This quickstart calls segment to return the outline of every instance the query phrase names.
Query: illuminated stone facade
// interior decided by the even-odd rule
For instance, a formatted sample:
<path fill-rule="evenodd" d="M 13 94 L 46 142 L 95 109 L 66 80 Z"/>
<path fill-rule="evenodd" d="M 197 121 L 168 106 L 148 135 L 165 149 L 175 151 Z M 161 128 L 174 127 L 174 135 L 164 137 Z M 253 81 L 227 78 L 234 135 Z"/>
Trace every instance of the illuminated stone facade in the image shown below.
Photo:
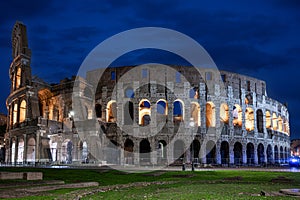
<path fill-rule="evenodd" d="M 16 23 L 13 32 L 13 61 L 10 67 L 11 93 L 7 99 L 8 117 L 8 129 L 5 135 L 6 153 L 6 162 L 23 164 L 38 163 L 79 163 L 86 162 L 128 165 L 142 165 L 173 164 L 192 161 L 203 164 L 244 165 L 285 163 L 290 150 L 289 131 L 289 115 L 286 106 L 268 97 L 266 93 L 266 83 L 262 80 L 224 71 L 217 72 L 207 69 L 202 69 L 202 75 L 192 67 L 172 66 L 173 72 L 167 72 L 162 68 L 151 65 L 145 65 L 139 68 L 132 66 L 102 69 L 88 72 L 85 79 L 66 79 L 55 85 L 49 85 L 36 77 L 32 77 L 30 65 L 31 53 L 28 47 L 26 35 L 26 27 L 20 23 Z M 99 139 L 100 145 L 96 147 L 85 137 L 79 137 L 75 121 L 87 124 L 92 122 L 96 118 L 100 126 L 99 130 L 86 130 L 88 135 L 92 134 Z M 82 113 L 74 113 L 72 106 L 72 96 L 75 92 L 81 98 Z M 154 82 L 150 77 L 162 75 L 166 78 L 163 83 Z M 133 75 L 137 80 L 123 78 L 131 69 L 136 69 Z M 93 148 L 98 148 L 103 156 L 92 155 Z M 104 153 L 112 145 L 118 148 L 112 153 Z M 73 91 L 74 83 L 79 87 L 81 92 Z M 173 141 L 174 136 L 180 134 L 179 138 Z M 99 82 L 95 80 L 103 73 Z M 186 138 L 191 138 L 190 143 L 186 142 Z"/>

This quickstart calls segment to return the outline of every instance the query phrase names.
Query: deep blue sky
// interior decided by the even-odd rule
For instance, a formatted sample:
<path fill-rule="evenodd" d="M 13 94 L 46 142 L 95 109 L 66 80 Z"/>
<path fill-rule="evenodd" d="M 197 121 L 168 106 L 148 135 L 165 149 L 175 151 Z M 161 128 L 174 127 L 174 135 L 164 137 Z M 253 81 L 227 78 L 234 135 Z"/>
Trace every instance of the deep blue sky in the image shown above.
<path fill-rule="evenodd" d="M 292 138 L 300 138 L 300 94 L 298 90 L 300 83 L 300 0 L 290 0 L 214 1 L 159 1 L 153 0 L 148 2 L 119 0 L 105 1 L 90 0 L 79 2 L 73 0 L 59 1 L 32 0 L 26 1 L 16 1 L 12 0 L 0 2 L 0 53 L 1 73 L 0 112 L 6 113 L 5 100 L 9 93 L 9 84 L 8 71 L 11 60 L 11 31 L 16 20 L 22 21 L 27 27 L 29 45 L 32 51 L 32 73 L 49 82 L 57 82 L 61 79 L 74 75 L 85 57 L 98 43 L 119 32 L 138 27 L 153 26 L 173 29 L 188 35 L 198 41 L 208 52 L 216 63 L 219 69 L 227 70 L 252 76 L 266 81 L 268 96 L 282 102 L 288 102 L 289 107 Z M 175 64 L 166 56 L 144 52 L 139 52 L 121 60 L 118 64 L 128 65 L 139 64 L 150 61 L 169 64 Z"/>

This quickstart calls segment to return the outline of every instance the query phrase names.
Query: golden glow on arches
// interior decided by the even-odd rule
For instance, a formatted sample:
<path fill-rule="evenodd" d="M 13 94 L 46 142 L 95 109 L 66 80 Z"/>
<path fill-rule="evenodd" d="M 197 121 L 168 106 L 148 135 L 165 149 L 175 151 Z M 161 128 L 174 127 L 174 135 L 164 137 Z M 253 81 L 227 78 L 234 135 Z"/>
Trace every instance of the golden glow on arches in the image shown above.
<path fill-rule="evenodd" d="M 18 89 L 20 87 L 21 83 L 21 70 L 20 66 L 17 70 L 16 79 L 16 89 Z"/>
<path fill-rule="evenodd" d="M 201 126 L 201 118 L 200 107 L 199 103 L 195 102 L 191 102 L 191 120 L 193 120 L 193 123 L 194 121 L 196 127 Z"/>
<path fill-rule="evenodd" d="M 272 126 L 271 115 L 269 111 L 266 111 L 266 128 L 268 129 L 272 128 Z"/>
<path fill-rule="evenodd" d="M 273 130 L 277 130 L 278 128 L 278 121 L 276 113 L 273 113 L 272 118 L 272 120 Z"/>
<path fill-rule="evenodd" d="M 216 125 L 215 109 L 215 104 L 214 106 L 213 102 L 207 102 L 206 105 L 206 126 L 209 127 L 215 127 Z"/>
<path fill-rule="evenodd" d="M 252 108 L 248 107 L 247 109 L 246 107 L 245 116 L 245 127 L 247 131 L 253 131 L 254 129 L 254 112 Z"/>
<path fill-rule="evenodd" d="M 107 103 L 106 114 L 106 121 L 109 122 L 116 122 L 117 120 L 117 108 L 116 101 L 114 100 L 112 100 Z"/>
<path fill-rule="evenodd" d="M 173 103 L 173 113 L 174 115 L 174 110 L 176 109 L 174 105 L 176 101 L 177 102 L 178 102 L 180 103 L 181 115 L 173 116 L 173 121 L 176 122 L 182 122 L 184 121 L 185 111 L 185 106 L 184 102 L 180 99 L 176 99 Z"/>
<path fill-rule="evenodd" d="M 230 123 L 229 122 L 229 108 L 227 104 L 226 103 L 222 103 L 220 107 L 220 118 L 221 122 L 222 122 L 226 124 Z"/>
<path fill-rule="evenodd" d="M 19 119 L 20 123 L 24 121 L 25 121 L 26 115 L 26 101 L 24 100 L 23 99 L 20 105 L 20 118 Z"/>
<path fill-rule="evenodd" d="M 281 116 L 279 116 L 278 119 L 278 131 L 283 132 L 283 124 Z"/>
<path fill-rule="evenodd" d="M 233 109 L 233 125 L 235 126 L 242 127 L 242 110 L 240 106 L 241 105 L 235 104 L 234 107 L 235 105 L 235 109 Z"/>
<path fill-rule="evenodd" d="M 16 124 L 17 122 L 18 108 L 18 107 L 17 103 L 14 103 L 13 112 L 13 124 Z"/>
<path fill-rule="evenodd" d="M 139 104 L 139 125 L 143 125 L 141 126 L 145 125 L 145 123 L 144 116 L 149 115 L 150 118 L 151 116 L 151 105 L 150 101 L 146 99 L 142 99 Z M 149 105 L 149 107 L 147 107 L 146 108 L 145 103 L 146 101 Z"/>

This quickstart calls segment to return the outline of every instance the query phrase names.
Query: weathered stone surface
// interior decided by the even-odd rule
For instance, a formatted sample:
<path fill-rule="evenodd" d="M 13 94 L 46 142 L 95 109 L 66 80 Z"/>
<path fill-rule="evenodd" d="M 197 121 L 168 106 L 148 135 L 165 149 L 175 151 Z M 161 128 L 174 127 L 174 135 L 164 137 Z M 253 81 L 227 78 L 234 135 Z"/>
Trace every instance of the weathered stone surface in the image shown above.
<path fill-rule="evenodd" d="M 43 178 L 43 173 L 41 172 L 25 172 L 24 175 L 24 179 L 29 180 L 42 180 Z"/>
<path fill-rule="evenodd" d="M 0 179 L 2 180 L 17 179 L 23 179 L 23 174 L 25 173 L 21 172 L 0 172 Z"/>

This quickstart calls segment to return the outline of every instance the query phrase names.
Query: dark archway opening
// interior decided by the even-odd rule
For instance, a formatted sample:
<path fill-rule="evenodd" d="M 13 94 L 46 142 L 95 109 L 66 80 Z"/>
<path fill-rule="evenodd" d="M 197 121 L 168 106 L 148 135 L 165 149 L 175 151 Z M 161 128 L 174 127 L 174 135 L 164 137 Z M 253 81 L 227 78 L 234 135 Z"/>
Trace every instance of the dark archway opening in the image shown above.
<path fill-rule="evenodd" d="M 215 142 L 211 141 L 208 141 L 206 145 L 206 163 L 209 164 L 216 164 L 216 147 Z"/>
<path fill-rule="evenodd" d="M 246 155 L 247 153 L 247 164 L 249 165 L 253 165 L 254 163 L 254 156 L 255 158 L 254 149 L 254 145 L 252 143 L 248 143 L 247 146 Z"/>
<path fill-rule="evenodd" d="M 221 144 L 221 150 L 220 148 L 221 158 L 221 164 L 229 164 L 229 143 L 227 141 L 223 141 Z"/>
<path fill-rule="evenodd" d="M 258 146 L 257 151 L 258 160 L 258 164 L 263 164 L 265 161 L 264 151 L 264 147 L 263 144 L 260 143 Z"/>
<path fill-rule="evenodd" d="M 142 165 L 146 165 L 151 163 L 150 156 L 151 149 L 149 141 L 147 139 L 143 139 L 140 143 L 140 152 L 139 150 L 140 156 L 140 164 Z"/>
<path fill-rule="evenodd" d="M 233 148 L 234 154 L 234 164 L 237 165 L 242 165 L 243 163 L 243 157 L 242 148 L 242 144 L 240 142 L 236 142 L 234 145 L 234 150 Z"/>

